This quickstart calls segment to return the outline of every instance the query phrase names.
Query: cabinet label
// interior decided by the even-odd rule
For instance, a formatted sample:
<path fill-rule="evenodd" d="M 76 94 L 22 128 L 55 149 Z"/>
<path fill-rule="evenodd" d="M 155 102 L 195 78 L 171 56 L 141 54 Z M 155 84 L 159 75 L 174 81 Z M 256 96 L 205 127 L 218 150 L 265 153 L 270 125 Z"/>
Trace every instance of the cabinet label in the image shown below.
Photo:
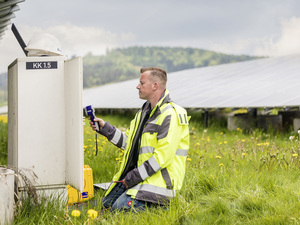
<path fill-rule="evenodd" d="M 57 61 L 47 61 L 43 62 L 26 62 L 26 70 L 35 69 L 57 69 Z"/>

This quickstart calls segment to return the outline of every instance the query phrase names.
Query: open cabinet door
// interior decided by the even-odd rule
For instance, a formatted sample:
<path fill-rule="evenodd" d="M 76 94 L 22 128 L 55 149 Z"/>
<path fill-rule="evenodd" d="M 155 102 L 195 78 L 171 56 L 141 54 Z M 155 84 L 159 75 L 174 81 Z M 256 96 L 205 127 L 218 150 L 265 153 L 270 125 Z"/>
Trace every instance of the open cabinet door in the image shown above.
<path fill-rule="evenodd" d="M 23 171 L 31 182 L 33 186 L 41 188 L 54 188 L 51 186 L 63 185 L 66 183 L 65 174 L 66 167 L 65 140 L 65 108 L 64 65 L 65 57 L 29 57 L 16 59 L 8 68 L 8 132 L 8 164 Z M 19 183 L 20 187 L 24 187 L 25 183 Z"/>
<path fill-rule="evenodd" d="M 84 168 L 83 133 L 83 113 L 82 100 L 83 78 L 83 71 L 82 58 L 78 57 L 73 59 L 65 61 L 64 71 L 65 75 L 65 109 L 66 143 L 66 184 L 70 185 L 79 191 L 82 192 L 84 188 Z"/>

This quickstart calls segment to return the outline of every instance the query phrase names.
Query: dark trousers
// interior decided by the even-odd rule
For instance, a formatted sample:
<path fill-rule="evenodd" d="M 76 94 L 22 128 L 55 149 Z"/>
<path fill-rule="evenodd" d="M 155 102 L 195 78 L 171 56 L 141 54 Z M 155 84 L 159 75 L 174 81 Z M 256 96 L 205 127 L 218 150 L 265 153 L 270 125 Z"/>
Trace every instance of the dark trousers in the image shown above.
<path fill-rule="evenodd" d="M 111 191 L 106 197 L 102 198 L 102 203 L 105 208 L 111 208 L 118 211 L 123 210 L 129 210 L 132 208 L 136 210 L 145 210 L 148 206 L 148 208 L 156 205 L 148 202 L 147 202 L 134 199 L 131 198 L 131 196 L 126 194 L 126 190 L 125 186 L 121 183 L 118 183 Z"/>

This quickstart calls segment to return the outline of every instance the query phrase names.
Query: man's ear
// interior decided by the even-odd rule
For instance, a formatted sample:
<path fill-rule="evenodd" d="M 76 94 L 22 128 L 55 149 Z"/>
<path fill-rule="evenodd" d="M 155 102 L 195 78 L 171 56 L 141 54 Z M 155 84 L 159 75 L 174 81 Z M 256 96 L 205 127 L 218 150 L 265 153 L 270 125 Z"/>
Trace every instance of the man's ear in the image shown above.
<path fill-rule="evenodd" d="M 158 85 L 160 85 L 156 82 L 153 83 L 153 88 L 151 89 L 156 90 L 158 89 Z"/>

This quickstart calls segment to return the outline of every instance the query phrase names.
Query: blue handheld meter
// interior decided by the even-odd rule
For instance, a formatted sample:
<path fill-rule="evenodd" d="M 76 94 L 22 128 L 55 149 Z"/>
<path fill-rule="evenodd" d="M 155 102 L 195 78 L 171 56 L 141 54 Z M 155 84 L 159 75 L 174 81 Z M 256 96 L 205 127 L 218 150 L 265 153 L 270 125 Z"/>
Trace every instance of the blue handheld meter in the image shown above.
<path fill-rule="evenodd" d="M 100 129 L 99 123 L 94 121 L 95 117 L 96 119 L 95 113 L 95 109 L 91 106 L 93 105 L 89 105 L 85 107 L 85 111 L 87 116 L 89 116 L 91 120 L 96 127 L 97 131 L 101 130 Z"/>

